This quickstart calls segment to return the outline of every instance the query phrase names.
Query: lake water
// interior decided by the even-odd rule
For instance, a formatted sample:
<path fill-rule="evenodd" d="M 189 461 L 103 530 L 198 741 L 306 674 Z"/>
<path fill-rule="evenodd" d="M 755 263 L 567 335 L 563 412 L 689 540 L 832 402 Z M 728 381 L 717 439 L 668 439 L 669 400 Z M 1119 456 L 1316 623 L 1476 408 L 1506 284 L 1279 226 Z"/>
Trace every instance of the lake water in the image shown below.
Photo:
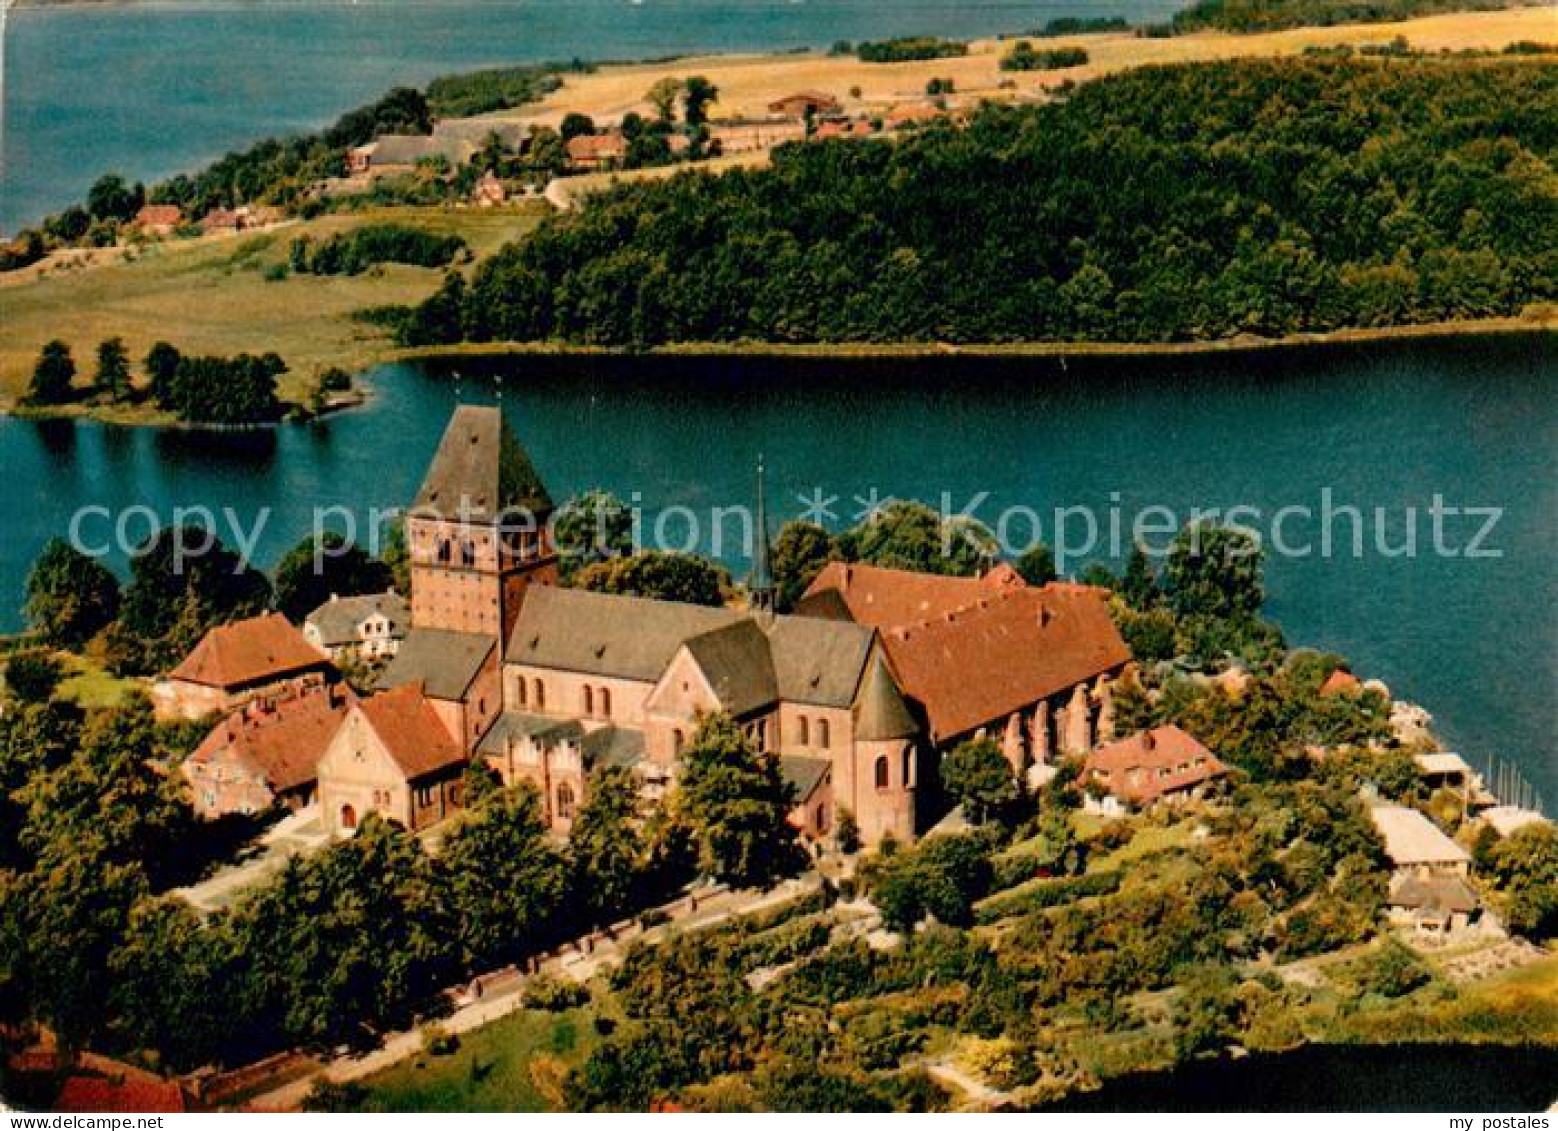
<path fill-rule="evenodd" d="M 1311 1046 L 1283 1054 L 1194 1063 L 1169 1072 L 1118 1078 L 1098 1092 L 1072 1098 L 1045 1110 L 1096 1112 L 1170 1111 L 1257 1112 L 1443 1112 L 1450 1111 L 1543 1112 L 1558 1098 L 1558 1049 L 1537 1047 L 1511 1048 L 1448 1044 L 1381 1047 Z"/>
<path fill-rule="evenodd" d="M 642 0 L 369 0 L 313 2 L 196 2 L 68 6 L 0 12 L 4 72 L 0 148 L 0 232 L 10 232 L 82 197 L 97 175 L 112 170 L 146 182 L 193 169 L 260 137 L 312 129 L 400 84 L 421 84 L 440 74 L 492 65 L 566 59 L 629 60 L 703 51 L 781 50 L 916 32 L 965 37 L 1028 29 L 1058 15 L 1117 14 L 1136 20 L 1160 20 L 1181 5 L 1173 0 L 983 0 Z"/>
<path fill-rule="evenodd" d="M 80 506 L 149 507 L 165 522 L 176 505 L 232 506 L 247 528 L 260 508 L 270 508 L 256 558 L 267 567 L 308 530 L 313 506 L 386 507 L 408 504 L 456 399 L 492 402 L 500 373 L 506 412 L 558 499 L 600 484 L 649 511 L 748 504 L 756 453 L 766 453 L 775 523 L 801 511 L 799 497 L 820 488 L 843 523 L 859 509 L 856 497 L 950 498 L 954 511 L 988 491 L 975 515 L 993 523 L 1006 507 L 1031 507 L 1053 543 L 1056 506 L 1091 506 L 1106 537 L 1111 510 L 1120 512 L 1127 546 L 1132 515 L 1156 503 L 1184 518 L 1192 507 L 1258 506 L 1264 531 L 1280 507 L 1310 506 L 1314 521 L 1283 520 L 1284 545 L 1307 556 L 1273 556 L 1268 566 L 1269 610 L 1293 640 L 1334 649 L 1434 713 L 1442 732 L 1479 766 L 1488 753 L 1515 760 L 1549 800 L 1558 800 L 1552 738 L 1558 727 L 1558 620 L 1552 612 L 1558 577 L 1558 419 L 1552 335 L 1154 360 L 1000 360 L 512 359 L 388 367 L 377 372 L 370 407 L 313 425 L 242 437 L 0 419 L 0 462 L 12 486 L 0 499 L 0 625 L 16 627 L 26 568 L 47 536 L 63 532 Z M 1418 507 L 1416 557 L 1381 557 L 1367 529 L 1363 557 L 1351 557 L 1351 519 L 1333 520 L 1333 557 L 1321 557 L 1320 510 L 1328 488 L 1334 507 L 1386 508 L 1388 545 L 1400 546 L 1407 507 Z M 1450 506 L 1504 509 L 1485 544 L 1500 557 L 1435 556 L 1428 510 L 1436 493 Z M 1445 544 L 1463 550 L 1484 519 L 1446 518 Z M 1007 524 L 1014 543 L 1032 536 L 1025 517 Z M 738 577 L 748 565 L 729 544 L 724 553 Z M 1077 546 L 1086 531 L 1073 519 L 1066 535 Z M 95 538 L 106 525 L 95 517 L 85 528 Z"/>

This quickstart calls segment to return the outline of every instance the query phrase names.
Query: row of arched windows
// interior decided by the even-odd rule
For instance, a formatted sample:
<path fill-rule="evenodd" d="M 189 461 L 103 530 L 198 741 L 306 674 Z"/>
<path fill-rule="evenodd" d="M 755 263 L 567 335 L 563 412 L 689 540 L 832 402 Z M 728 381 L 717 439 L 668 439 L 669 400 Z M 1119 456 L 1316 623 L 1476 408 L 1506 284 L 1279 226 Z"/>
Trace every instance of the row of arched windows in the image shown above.
<path fill-rule="evenodd" d="M 516 705 L 520 707 L 528 707 L 538 712 L 545 710 L 546 704 L 545 683 L 539 678 L 528 680 L 520 675 L 514 682 Z"/>
<path fill-rule="evenodd" d="M 819 748 L 829 748 L 831 744 L 831 731 L 829 719 L 819 718 L 814 721 L 802 714 L 798 719 L 798 744 L 802 746 L 815 746 Z"/>
<path fill-rule="evenodd" d="M 586 716 L 609 719 L 612 714 L 612 702 L 610 689 L 605 687 L 594 688 L 586 684 L 583 689 L 583 711 Z"/>

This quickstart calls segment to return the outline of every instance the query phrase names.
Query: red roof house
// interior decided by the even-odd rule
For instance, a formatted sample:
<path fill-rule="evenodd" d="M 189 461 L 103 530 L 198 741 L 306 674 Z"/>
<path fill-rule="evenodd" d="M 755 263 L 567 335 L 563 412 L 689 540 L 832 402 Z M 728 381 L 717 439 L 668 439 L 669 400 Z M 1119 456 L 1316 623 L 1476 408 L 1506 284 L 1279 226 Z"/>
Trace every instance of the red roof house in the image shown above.
<path fill-rule="evenodd" d="M 161 717 L 201 718 L 214 711 L 228 711 L 260 694 L 290 687 L 295 689 L 325 681 L 334 670 L 324 654 L 310 645 L 300 632 L 280 613 L 271 613 L 212 628 L 176 668 L 153 688 L 152 697 Z"/>
<path fill-rule="evenodd" d="M 318 763 L 356 697 L 343 685 L 327 685 L 280 698 L 254 700 L 233 712 L 213 729 L 181 766 L 197 812 L 208 820 L 231 814 L 260 812 L 279 802 L 298 807 L 311 801 L 316 783 Z"/>
<path fill-rule="evenodd" d="M 1194 737 L 1176 726 L 1168 724 L 1101 747 L 1087 757 L 1084 769 L 1086 778 L 1102 786 L 1118 801 L 1136 805 L 1148 805 L 1166 798 L 1189 796 L 1208 782 L 1227 774 L 1228 768 Z"/>

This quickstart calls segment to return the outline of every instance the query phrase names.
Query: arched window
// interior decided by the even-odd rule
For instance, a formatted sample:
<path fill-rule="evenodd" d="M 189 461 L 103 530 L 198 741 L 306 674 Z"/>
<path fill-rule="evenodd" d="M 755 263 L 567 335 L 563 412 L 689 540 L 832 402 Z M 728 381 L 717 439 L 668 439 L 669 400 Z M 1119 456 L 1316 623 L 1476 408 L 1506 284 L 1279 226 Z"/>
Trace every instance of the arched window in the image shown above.
<path fill-rule="evenodd" d="M 805 746 L 810 745 L 809 722 L 807 717 L 803 715 L 798 718 L 798 741 L 800 745 Z"/>
<path fill-rule="evenodd" d="M 451 552 L 451 544 L 449 539 L 445 538 L 439 538 L 437 545 L 437 558 L 440 563 L 445 563 L 449 561 Z"/>
<path fill-rule="evenodd" d="M 890 773 L 888 759 L 884 756 L 879 756 L 875 764 L 875 787 L 880 790 L 887 789 L 889 785 L 889 777 Z"/>
<path fill-rule="evenodd" d="M 348 830 L 352 830 L 356 828 L 357 824 L 357 818 L 355 809 L 349 804 L 341 806 L 340 819 L 341 827 Z"/>
<path fill-rule="evenodd" d="M 599 694 L 600 700 L 600 712 L 603 717 L 608 719 L 612 716 L 611 693 L 609 689 L 602 687 Z"/>
<path fill-rule="evenodd" d="M 545 687 L 543 682 L 538 678 L 533 682 L 534 700 L 534 705 L 537 711 L 541 711 L 545 710 Z"/>
<path fill-rule="evenodd" d="M 905 748 L 902 757 L 902 782 L 905 787 L 910 786 L 914 780 L 913 769 L 913 762 L 914 758 L 913 747 Z"/>
<path fill-rule="evenodd" d="M 831 744 L 830 737 L 830 722 L 826 719 L 819 719 L 817 722 L 817 745 L 822 748 L 829 748 Z"/>
<path fill-rule="evenodd" d="M 559 819 L 572 820 L 574 813 L 574 796 L 571 788 L 567 783 L 563 783 L 558 786 L 556 793 L 557 805 L 557 812 Z"/>
<path fill-rule="evenodd" d="M 583 689 L 584 712 L 587 716 L 594 714 L 594 699 L 593 690 L 589 685 L 585 685 Z"/>
<path fill-rule="evenodd" d="M 673 730 L 673 753 L 678 755 L 682 752 L 685 741 L 685 734 L 679 729 Z"/>
<path fill-rule="evenodd" d="M 528 683 L 524 677 L 520 677 L 515 681 L 517 705 L 522 707 L 526 705 L 528 696 Z"/>

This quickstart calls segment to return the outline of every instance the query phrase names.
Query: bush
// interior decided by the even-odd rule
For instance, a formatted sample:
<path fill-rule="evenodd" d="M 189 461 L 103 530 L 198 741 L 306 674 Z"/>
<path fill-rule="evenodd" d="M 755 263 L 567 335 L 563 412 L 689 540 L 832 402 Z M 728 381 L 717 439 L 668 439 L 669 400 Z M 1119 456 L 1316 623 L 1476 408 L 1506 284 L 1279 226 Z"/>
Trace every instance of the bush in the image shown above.
<path fill-rule="evenodd" d="M 861 43 L 855 52 L 861 61 L 871 63 L 892 63 L 962 56 L 967 54 L 968 48 L 966 43 L 929 36 L 895 38 L 886 41 Z"/>
<path fill-rule="evenodd" d="M 357 275 L 374 265 L 391 262 L 430 268 L 447 266 L 468 246 L 460 236 L 438 234 L 400 224 L 371 224 L 347 232 L 336 234 L 314 248 L 307 239 L 296 240 L 292 246 L 290 262 L 294 270 L 321 275 Z"/>
<path fill-rule="evenodd" d="M 459 1047 L 459 1038 L 437 1023 L 427 1023 L 421 1029 L 422 1048 L 424 1052 L 432 1056 L 443 1056 L 452 1055 Z"/>
<path fill-rule="evenodd" d="M 35 650 L 14 654 L 5 666 L 4 672 L 5 682 L 14 697 L 22 702 L 37 703 L 47 702 L 53 695 L 64 675 L 64 668 L 60 661 L 45 651 Z"/>
<path fill-rule="evenodd" d="M 1110 894 L 1118 890 L 1122 882 L 1122 875 L 1114 870 L 1089 874 L 1077 877 L 1035 881 L 991 897 L 978 905 L 975 910 L 975 921 L 982 925 L 1088 897 Z"/>
<path fill-rule="evenodd" d="M 1000 62 L 1001 69 L 1008 71 L 1030 71 L 1063 69 L 1086 64 L 1089 60 L 1088 52 L 1079 47 L 1064 47 L 1041 51 L 1035 50 L 1032 44 L 1024 40 L 1014 44 L 1011 50 Z"/>
<path fill-rule="evenodd" d="M 591 999 L 588 988 L 580 984 L 546 975 L 540 975 L 528 980 L 522 992 L 522 1003 L 528 1008 L 553 1012 L 560 1012 L 580 1007 Z"/>

